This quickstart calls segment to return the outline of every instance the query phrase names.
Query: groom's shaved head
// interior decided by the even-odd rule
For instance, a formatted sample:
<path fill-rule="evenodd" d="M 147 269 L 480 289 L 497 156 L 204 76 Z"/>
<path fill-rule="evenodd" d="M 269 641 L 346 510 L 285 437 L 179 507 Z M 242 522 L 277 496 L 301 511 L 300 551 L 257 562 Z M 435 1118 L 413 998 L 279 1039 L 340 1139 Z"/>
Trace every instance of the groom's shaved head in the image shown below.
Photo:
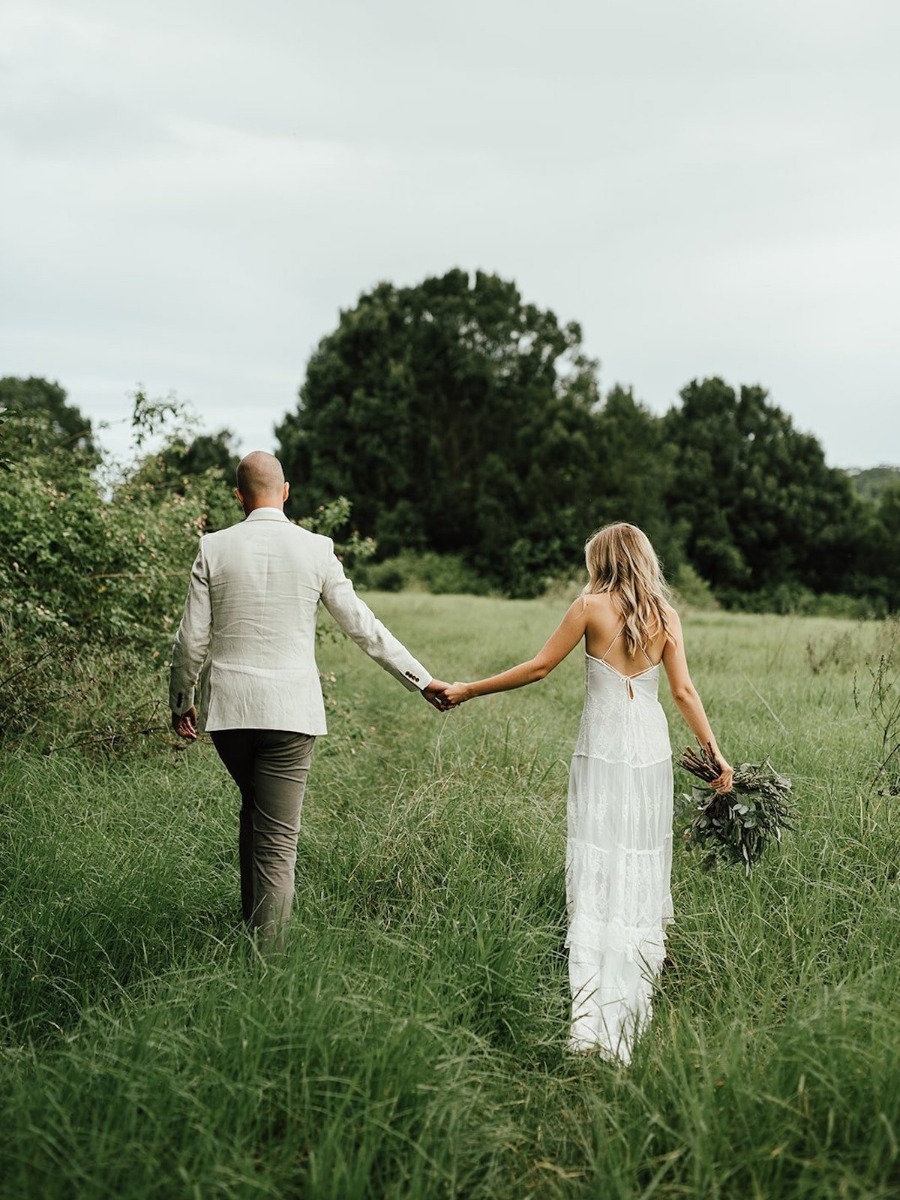
<path fill-rule="evenodd" d="M 246 501 L 257 502 L 264 498 L 277 498 L 277 503 L 281 503 L 285 481 L 282 467 L 278 459 L 271 454 L 261 451 L 253 451 L 245 456 L 237 466 L 237 487 Z"/>

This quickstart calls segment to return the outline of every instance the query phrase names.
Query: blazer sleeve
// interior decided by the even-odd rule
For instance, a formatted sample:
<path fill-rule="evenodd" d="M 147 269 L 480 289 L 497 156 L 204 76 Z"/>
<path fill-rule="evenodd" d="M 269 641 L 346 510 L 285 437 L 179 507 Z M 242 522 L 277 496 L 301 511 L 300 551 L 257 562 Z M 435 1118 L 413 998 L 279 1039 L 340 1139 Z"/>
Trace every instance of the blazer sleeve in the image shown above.
<path fill-rule="evenodd" d="M 431 675 L 390 632 L 356 593 L 352 583 L 346 576 L 342 565 L 333 552 L 332 544 L 321 593 L 322 602 L 343 631 L 384 669 L 395 677 L 409 690 L 424 690 L 432 680 Z"/>
<path fill-rule="evenodd" d="M 181 622 L 174 641 L 170 673 L 169 704 L 173 713 L 181 715 L 194 705 L 196 683 L 207 656 L 211 635 L 211 610 L 208 568 L 202 540 L 192 569 L 188 593 Z"/>

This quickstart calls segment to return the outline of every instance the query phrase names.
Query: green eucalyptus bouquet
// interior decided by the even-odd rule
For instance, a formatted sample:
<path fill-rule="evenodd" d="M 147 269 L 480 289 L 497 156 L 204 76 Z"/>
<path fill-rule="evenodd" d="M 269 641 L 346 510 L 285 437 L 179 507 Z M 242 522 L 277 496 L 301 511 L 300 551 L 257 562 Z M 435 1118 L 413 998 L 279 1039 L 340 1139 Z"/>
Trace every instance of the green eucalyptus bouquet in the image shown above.
<path fill-rule="evenodd" d="M 721 773 L 721 767 L 710 747 L 701 747 L 700 754 L 688 747 L 679 758 L 680 765 L 707 786 L 693 786 L 690 795 L 684 795 L 685 806 L 693 815 L 683 835 L 689 848 L 706 852 L 705 864 L 710 867 L 719 861 L 743 865 L 748 876 L 770 842 L 781 843 L 783 829 L 792 829 L 793 810 L 790 799 L 791 780 L 774 770 L 769 762 L 743 764 L 735 769 L 731 791 L 720 795 L 709 786 Z"/>

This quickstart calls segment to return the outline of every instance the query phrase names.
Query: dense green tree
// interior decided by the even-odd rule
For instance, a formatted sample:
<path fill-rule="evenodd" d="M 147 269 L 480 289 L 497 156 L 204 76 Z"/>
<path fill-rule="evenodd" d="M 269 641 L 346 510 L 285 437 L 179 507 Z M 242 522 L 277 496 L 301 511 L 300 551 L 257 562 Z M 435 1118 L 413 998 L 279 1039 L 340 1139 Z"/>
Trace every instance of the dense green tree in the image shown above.
<path fill-rule="evenodd" d="M 593 411 L 598 399 L 594 364 L 583 355 L 578 325 L 560 325 L 553 313 L 525 303 L 514 284 L 489 274 L 457 270 L 406 289 L 383 283 L 341 315 L 337 329 L 322 340 L 309 363 L 298 409 L 278 426 L 279 452 L 291 480 L 295 514 L 313 510 L 323 496 L 347 495 L 361 530 L 376 537 L 385 555 L 413 546 L 461 555 L 520 595 L 539 589 L 543 576 L 571 562 L 596 515 L 595 486 L 599 448 Z"/>
<path fill-rule="evenodd" d="M 91 421 L 75 406 L 68 402 L 66 391 L 58 384 L 39 377 L 22 378 L 9 376 L 0 379 L 0 408 L 26 419 L 36 436 L 40 435 L 45 451 L 60 450 L 74 457 L 78 466 L 94 467 L 99 463 L 100 455 L 95 440 Z M 18 428 L 20 436 L 25 430 L 21 423 Z"/>
<path fill-rule="evenodd" d="M 665 434 L 676 455 L 670 503 L 672 518 L 684 525 L 688 557 L 703 576 L 718 588 L 756 591 L 796 582 L 817 591 L 840 591 L 859 568 L 862 507 L 844 472 L 827 467 L 822 447 L 815 437 L 795 431 L 789 416 L 770 402 L 761 387 L 741 387 L 738 393 L 717 377 L 693 382 L 681 391 L 681 405 L 669 411 L 665 419 Z"/>
<path fill-rule="evenodd" d="M 877 505 L 871 504 L 871 517 L 866 529 L 867 554 L 854 590 L 861 594 L 878 593 L 889 611 L 900 611 L 900 480 L 882 488 Z"/>
<path fill-rule="evenodd" d="M 663 422 L 635 398 L 631 389 L 615 385 L 595 414 L 599 447 L 594 498 L 596 506 L 596 525 L 617 521 L 627 521 L 640 526 L 649 535 L 669 572 L 675 572 L 682 559 L 683 530 L 671 519 L 667 499 L 672 488 L 674 452 L 666 442 Z"/>
<path fill-rule="evenodd" d="M 232 430 L 223 429 L 213 434 L 200 434 L 188 440 L 179 440 L 164 448 L 160 456 L 168 473 L 175 478 L 193 477 L 210 470 L 219 470 L 226 479 L 234 480 L 239 457 L 234 444 L 235 436 Z"/>
<path fill-rule="evenodd" d="M 361 532 L 377 539 L 382 557 L 412 550 L 454 555 L 515 595 L 534 594 L 548 575 L 573 569 L 588 532 L 609 520 L 632 520 L 648 531 L 671 574 L 690 564 L 727 601 L 761 603 L 777 594 L 783 607 L 811 591 L 888 595 L 891 573 L 880 568 L 893 543 L 893 498 L 879 505 L 858 495 L 847 473 L 829 468 L 817 438 L 799 431 L 758 385 L 734 389 L 718 378 L 696 380 L 683 389 L 680 404 L 658 419 L 621 386 L 599 399 L 595 364 L 583 354 L 579 327 L 524 302 L 515 284 L 492 275 L 456 270 L 407 289 L 382 283 L 341 315 L 336 329 L 322 340 L 310 360 L 297 407 L 278 427 L 279 451 L 292 484 L 293 515 L 313 511 L 325 497 L 347 496 Z"/>

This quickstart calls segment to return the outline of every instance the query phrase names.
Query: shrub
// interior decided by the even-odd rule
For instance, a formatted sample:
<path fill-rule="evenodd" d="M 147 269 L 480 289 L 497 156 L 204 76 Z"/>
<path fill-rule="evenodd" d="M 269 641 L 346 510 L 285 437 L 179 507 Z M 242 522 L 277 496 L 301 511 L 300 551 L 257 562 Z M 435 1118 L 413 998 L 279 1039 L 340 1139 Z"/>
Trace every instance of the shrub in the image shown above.
<path fill-rule="evenodd" d="M 94 641 L 153 642 L 161 630 L 171 629 L 183 601 L 189 568 L 206 521 L 206 490 L 212 481 L 202 476 L 188 495 L 160 494 L 149 485 L 122 486 L 111 499 L 105 499 L 88 470 L 77 470 L 63 487 L 44 477 L 39 461 L 20 462 L 0 479 L 0 526 L 4 530 L 5 551 L 0 557 L 0 628 L 5 636 L 36 636 L 68 629 Z"/>
<path fill-rule="evenodd" d="M 676 605 L 697 611 L 713 611 L 719 609 L 720 605 L 709 584 L 696 570 L 693 566 L 685 562 L 678 567 L 670 581 Z"/>
<path fill-rule="evenodd" d="M 368 564 L 361 570 L 356 571 L 355 578 L 360 584 L 375 590 L 389 591 L 420 590 L 436 594 L 457 594 L 464 593 L 484 595 L 491 591 L 489 582 L 457 555 L 443 555 L 432 552 L 417 552 L 409 550 L 376 564 Z"/>
<path fill-rule="evenodd" d="M 886 615 L 887 605 L 881 597 L 863 597 L 832 593 L 816 593 L 798 583 L 783 583 L 774 587 L 753 592 L 730 589 L 725 590 L 717 589 L 715 595 L 725 608 L 734 611 L 770 613 L 785 615 L 817 616 L 858 619 L 880 619 Z"/>

